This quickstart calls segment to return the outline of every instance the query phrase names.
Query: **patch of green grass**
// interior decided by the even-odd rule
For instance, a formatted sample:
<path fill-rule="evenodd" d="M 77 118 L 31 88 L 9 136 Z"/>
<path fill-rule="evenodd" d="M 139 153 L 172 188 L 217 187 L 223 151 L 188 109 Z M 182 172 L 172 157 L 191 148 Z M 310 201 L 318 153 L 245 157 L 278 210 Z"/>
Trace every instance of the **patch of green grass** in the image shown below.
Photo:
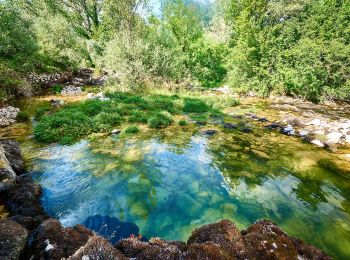
<path fill-rule="evenodd" d="M 198 122 L 206 124 L 209 114 L 219 114 L 220 110 L 213 108 L 201 99 L 193 98 L 185 98 L 174 95 L 141 95 L 129 93 L 118 92 L 105 94 L 111 99 L 106 101 L 94 100 L 90 100 L 80 103 L 69 104 L 61 108 L 52 108 L 49 103 L 42 106 L 37 109 L 36 118 L 39 122 L 34 128 L 34 134 L 37 140 L 45 143 L 58 142 L 64 144 L 71 144 L 93 133 L 106 133 L 111 131 L 115 126 L 127 121 L 132 124 L 148 124 L 150 128 L 165 128 L 173 123 L 173 114 L 191 113 L 191 117 Z M 136 125 L 134 125 L 124 131 L 127 133 L 134 133 Z M 183 126 L 189 123 L 185 120 L 181 120 L 178 124 Z"/>
<path fill-rule="evenodd" d="M 53 93 L 57 94 L 56 95 L 61 93 L 64 87 L 61 85 L 57 85 L 53 86 L 53 90 L 52 88 Z"/>
<path fill-rule="evenodd" d="M 188 124 L 187 120 L 181 120 L 177 123 L 181 126 L 187 126 Z"/>
<path fill-rule="evenodd" d="M 170 113 L 166 111 L 163 111 L 156 114 L 148 120 L 148 123 L 151 128 L 161 128 L 165 127 L 169 125 L 173 122 L 173 119 Z"/>
<path fill-rule="evenodd" d="M 16 117 L 16 121 L 19 122 L 28 122 L 30 121 L 30 117 L 29 113 L 21 111 L 21 112 L 18 113 Z"/>
<path fill-rule="evenodd" d="M 35 112 L 35 118 L 36 120 L 40 120 L 46 113 L 50 111 L 51 107 L 49 103 L 46 103 L 42 105 L 37 108 Z"/>
<path fill-rule="evenodd" d="M 139 127 L 136 125 L 132 125 L 130 126 L 125 129 L 125 133 L 130 134 L 135 134 L 139 132 L 140 132 Z"/>
<path fill-rule="evenodd" d="M 184 112 L 193 113 L 203 113 L 208 112 L 210 108 L 209 107 L 206 103 L 201 100 L 197 99 L 185 99 L 183 110 Z"/>

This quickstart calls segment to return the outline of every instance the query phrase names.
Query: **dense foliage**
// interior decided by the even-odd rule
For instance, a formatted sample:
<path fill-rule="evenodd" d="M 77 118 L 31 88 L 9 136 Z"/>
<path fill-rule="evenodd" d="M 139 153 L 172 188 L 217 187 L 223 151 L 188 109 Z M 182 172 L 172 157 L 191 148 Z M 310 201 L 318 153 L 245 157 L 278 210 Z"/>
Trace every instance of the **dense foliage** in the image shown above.
<path fill-rule="evenodd" d="M 135 0 L 122 1 L 108 0 L 65 0 L 6 0 L 0 2 L 0 84 L 0 101 L 13 94 L 27 94 L 31 89 L 23 80 L 25 74 L 30 71 L 74 70 L 80 67 L 93 67 L 97 70 L 107 71 L 117 84 L 137 90 L 156 85 L 176 85 L 213 87 L 226 84 L 237 92 L 253 92 L 261 95 L 280 94 L 303 97 L 316 102 L 326 99 L 350 99 L 350 2 L 342 0 L 224 0 L 211 1 L 165 0 L 157 5 L 157 1 Z"/>

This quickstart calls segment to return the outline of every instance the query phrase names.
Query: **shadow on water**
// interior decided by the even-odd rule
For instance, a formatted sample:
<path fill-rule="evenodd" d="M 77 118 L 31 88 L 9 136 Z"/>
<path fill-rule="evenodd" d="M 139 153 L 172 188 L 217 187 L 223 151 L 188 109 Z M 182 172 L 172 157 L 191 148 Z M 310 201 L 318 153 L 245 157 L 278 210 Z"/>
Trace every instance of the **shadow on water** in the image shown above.
<path fill-rule="evenodd" d="M 105 216 L 97 215 L 88 217 L 84 222 L 83 225 L 109 240 L 110 242 L 114 244 L 120 240 L 135 235 L 135 236 L 139 235 L 139 227 L 135 224 L 131 222 L 123 222 L 118 219 L 114 217 Z M 141 241 L 148 241 L 147 237 L 142 237 Z"/>

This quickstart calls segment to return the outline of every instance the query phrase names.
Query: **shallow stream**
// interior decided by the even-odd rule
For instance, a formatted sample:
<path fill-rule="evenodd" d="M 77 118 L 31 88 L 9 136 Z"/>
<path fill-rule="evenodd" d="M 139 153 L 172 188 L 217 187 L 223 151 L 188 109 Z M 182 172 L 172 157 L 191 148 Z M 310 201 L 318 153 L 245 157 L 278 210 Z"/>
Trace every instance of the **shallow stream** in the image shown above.
<path fill-rule="evenodd" d="M 156 236 L 169 240 L 187 240 L 193 228 L 225 218 L 234 221 L 240 229 L 246 228 L 258 219 L 266 218 L 276 223 L 287 233 L 325 250 L 329 254 L 340 259 L 350 259 L 350 181 L 319 162 L 338 160 L 335 154 L 303 142 L 299 139 L 256 127 L 251 133 L 225 130 L 216 125 L 204 127 L 220 130 L 215 135 L 208 136 L 201 133 L 201 128 L 196 126 L 173 126 L 165 130 L 147 131 L 135 136 L 122 137 L 97 135 L 70 146 L 50 145 L 41 145 L 33 141 L 30 135 L 30 126 L 18 124 L 10 128 L 1 130 L 0 137 L 4 138 L 12 134 L 21 142 L 31 175 L 43 188 L 43 206 L 49 215 L 57 218 L 66 226 L 83 224 L 105 236 L 114 242 L 131 234 L 142 234 L 145 239 Z"/>

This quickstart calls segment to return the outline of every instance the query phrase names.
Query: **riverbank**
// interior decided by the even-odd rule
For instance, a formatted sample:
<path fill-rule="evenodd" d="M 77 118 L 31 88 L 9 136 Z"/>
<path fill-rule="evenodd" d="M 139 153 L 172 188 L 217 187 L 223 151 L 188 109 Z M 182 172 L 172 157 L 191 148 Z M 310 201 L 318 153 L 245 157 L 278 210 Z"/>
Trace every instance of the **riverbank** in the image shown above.
<path fill-rule="evenodd" d="M 331 259 L 319 250 L 285 234 L 282 230 L 270 221 L 258 221 L 246 230 L 239 231 L 233 222 L 225 220 L 212 224 L 203 226 L 193 231 L 187 243 L 176 241 L 168 242 L 159 238 L 151 238 L 148 242 L 137 233 L 118 241 L 115 246 L 102 237 L 80 225 L 70 228 L 64 228 L 58 221 L 47 216 L 40 205 L 41 188 L 25 175 L 24 162 L 21 156 L 18 143 L 11 141 L 1 141 L 1 148 L 1 204 L 5 204 L 9 214 L 6 218 L 0 220 L 0 258 L 5 259 L 60 259 L 64 258 L 73 259 L 190 259 L 206 258 L 213 259 L 280 258 L 294 259 L 300 257 L 307 259 Z"/>

